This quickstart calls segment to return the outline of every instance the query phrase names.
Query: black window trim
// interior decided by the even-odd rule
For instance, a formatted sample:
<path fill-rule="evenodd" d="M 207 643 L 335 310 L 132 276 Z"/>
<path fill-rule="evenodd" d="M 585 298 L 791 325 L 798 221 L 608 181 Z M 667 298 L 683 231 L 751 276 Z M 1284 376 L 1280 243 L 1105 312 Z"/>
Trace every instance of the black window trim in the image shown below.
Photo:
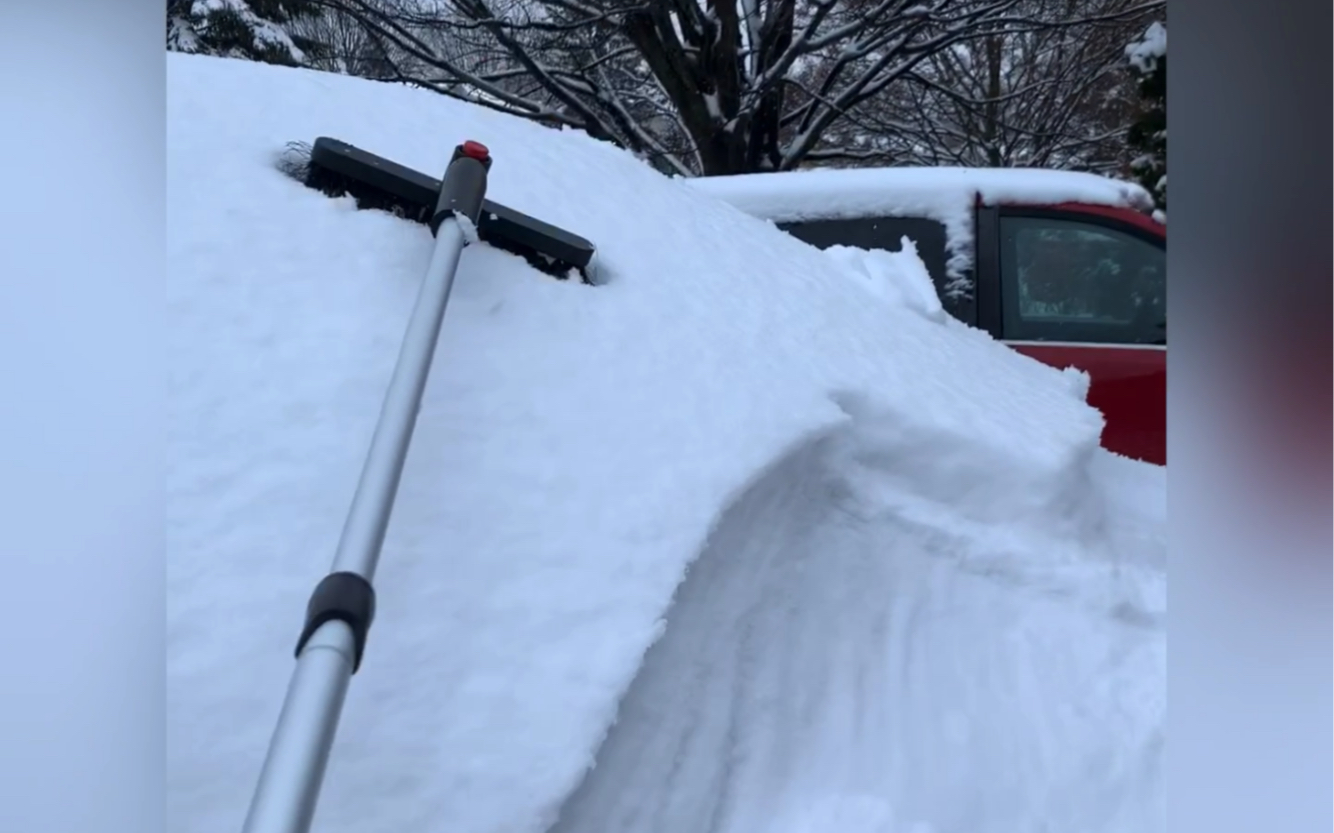
<path fill-rule="evenodd" d="M 1047 219 L 1084 223 L 1124 233 L 1166 251 L 1166 240 L 1161 236 L 1130 222 L 1106 215 L 1070 209 L 1035 206 L 982 206 L 976 208 L 975 217 L 976 260 L 974 277 L 977 308 L 977 326 L 999 340 L 1014 341 L 1003 337 L 1003 299 L 1000 274 L 1000 218 Z M 1089 343 L 1086 346 L 1106 346 Z"/>
<path fill-rule="evenodd" d="M 972 324 L 999 340 L 1002 326 L 1002 301 L 1000 289 L 1000 253 L 999 210 L 993 206 L 979 206 L 976 211 L 974 227 L 975 249 L 974 268 L 975 320 Z"/>

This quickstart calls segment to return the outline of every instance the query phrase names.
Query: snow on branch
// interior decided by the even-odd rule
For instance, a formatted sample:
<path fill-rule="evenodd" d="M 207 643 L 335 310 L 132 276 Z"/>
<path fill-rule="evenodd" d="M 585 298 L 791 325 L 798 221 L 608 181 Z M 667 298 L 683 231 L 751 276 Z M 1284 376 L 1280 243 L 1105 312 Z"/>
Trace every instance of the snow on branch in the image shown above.
<path fill-rule="evenodd" d="M 999 156 L 1055 156 L 1082 129 L 1092 142 L 1109 131 L 1083 127 L 1089 98 L 1105 93 L 1105 70 L 1126 54 L 1109 55 L 1103 34 L 1163 8 L 1163 0 L 312 0 L 362 28 L 396 78 L 551 125 L 571 126 L 634 151 L 669 173 L 720 174 L 786 169 L 833 158 L 917 161 L 912 148 L 980 133 L 991 146 L 1015 145 Z M 1080 38 L 1099 44 L 1081 52 Z"/>

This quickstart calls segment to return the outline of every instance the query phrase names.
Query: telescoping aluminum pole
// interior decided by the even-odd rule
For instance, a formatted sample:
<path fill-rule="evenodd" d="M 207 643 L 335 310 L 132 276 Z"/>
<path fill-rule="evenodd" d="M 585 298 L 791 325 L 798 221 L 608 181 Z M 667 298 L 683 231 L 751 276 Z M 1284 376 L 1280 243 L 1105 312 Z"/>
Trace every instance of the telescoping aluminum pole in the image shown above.
<path fill-rule="evenodd" d="M 330 573 L 314 589 L 296 651 L 297 663 L 243 829 L 244 833 L 308 833 L 350 678 L 359 667 L 375 606 L 373 579 L 461 252 L 466 242 L 456 215 L 464 214 L 475 224 L 483 201 L 491 159 L 486 147 L 471 141 L 457 147 L 443 179 L 432 226 L 437 242 L 411 316 Z"/>

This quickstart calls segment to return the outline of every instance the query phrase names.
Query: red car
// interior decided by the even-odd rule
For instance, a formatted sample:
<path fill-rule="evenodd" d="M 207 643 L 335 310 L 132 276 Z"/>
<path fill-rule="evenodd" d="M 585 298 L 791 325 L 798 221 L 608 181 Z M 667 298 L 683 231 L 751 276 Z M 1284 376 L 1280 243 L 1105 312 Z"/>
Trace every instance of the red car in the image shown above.
<path fill-rule="evenodd" d="M 899 250 L 901 237 L 911 238 L 935 283 L 946 309 L 958 319 L 986 331 L 1026 355 L 1058 368 L 1073 366 L 1090 374 L 1089 403 L 1105 414 L 1103 445 L 1115 453 L 1161 465 L 1166 465 L 1166 226 L 1149 216 L 1147 195 L 1130 185 L 1090 175 L 1063 172 L 944 169 L 940 190 L 972 195 L 951 216 L 947 199 L 932 201 L 921 193 L 935 169 L 889 169 L 871 172 L 881 178 L 869 180 L 859 171 L 751 175 L 697 181 L 703 188 L 753 214 L 770 219 L 796 237 L 821 248 L 838 245 L 867 249 Z M 843 202 L 829 194 L 841 178 L 862 191 Z M 961 236 L 959 218 L 971 215 L 971 233 Z M 977 189 L 958 190 L 970 176 L 977 178 Z M 903 199 L 895 199 L 895 183 L 903 183 Z"/>

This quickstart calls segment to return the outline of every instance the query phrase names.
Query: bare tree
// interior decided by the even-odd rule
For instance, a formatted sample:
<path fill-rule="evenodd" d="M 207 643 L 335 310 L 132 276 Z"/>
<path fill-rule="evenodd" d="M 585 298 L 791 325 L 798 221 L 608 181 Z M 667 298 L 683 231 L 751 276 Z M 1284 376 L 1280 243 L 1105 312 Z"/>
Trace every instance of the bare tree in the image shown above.
<path fill-rule="evenodd" d="M 1124 69 L 1124 43 L 1156 10 L 1137 0 L 1030 0 L 1025 11 L 1034 17 L 1077 24 L 1035 28 L 1025 32 L 991 33 L 937 52 L 915 70 L 864 119 L 868 149 L 903 162 L 975 166 L 1037 166 L 1112 171 L 1125 164 L 1125 133 L 1133 112 L 1134 89 Z"/>
<path fill-rule="evenodd" d="M 323 14 L 303 18 L 292 25 L 293 33 L 320 43 L 325 47 L 318 54 L 308 57 L 307 65 L 315 69 L 373 79 L 391 77 L 395 74 L 384 51 L 356 20 L 335 10 L 326 9 Z"/>
<path fill-rule="evenodd" d="M 1032 0 L 315 0 L 354 19 L 372 40 L 383 45 L 396 78 L 549 124 L 576 127 L 642 154 L 669 172 L 706 175 L 789 169 L 814 161 L 856 157 L 868 148 L 854 136 L 898 130 L 876 105 L 906 85 L 934 79 L 929 61 L 967 44 L 1116 20 L 1162 5 L 1163 0 L 1128 0 L 1121 11 L 1081 13 L 1067 20 L 1052 18 L 1048 5 Z"/>

